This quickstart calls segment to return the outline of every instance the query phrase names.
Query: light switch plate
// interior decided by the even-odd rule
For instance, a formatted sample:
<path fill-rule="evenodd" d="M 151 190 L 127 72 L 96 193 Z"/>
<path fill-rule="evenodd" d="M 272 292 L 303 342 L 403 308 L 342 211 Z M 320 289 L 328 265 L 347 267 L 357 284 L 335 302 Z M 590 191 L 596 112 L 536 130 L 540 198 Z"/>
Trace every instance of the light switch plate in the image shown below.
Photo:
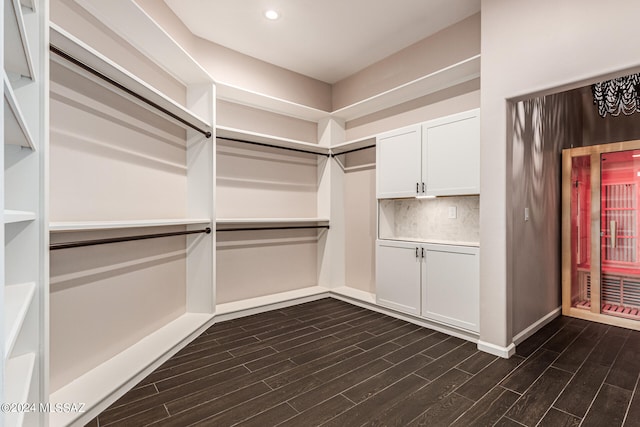
<path fill-rule="evenodd" d="M 457 217 L 457 207 L 455 206 L 450 206 L 448 209 L 448 218 L 451 219 L 456 219 Z"/>
<path fill-rule="evenodd" d="M 529 221 L 529 209 L 530 208 L 526 207 L 524 209 L 524 219 L 525 221 Z"/>

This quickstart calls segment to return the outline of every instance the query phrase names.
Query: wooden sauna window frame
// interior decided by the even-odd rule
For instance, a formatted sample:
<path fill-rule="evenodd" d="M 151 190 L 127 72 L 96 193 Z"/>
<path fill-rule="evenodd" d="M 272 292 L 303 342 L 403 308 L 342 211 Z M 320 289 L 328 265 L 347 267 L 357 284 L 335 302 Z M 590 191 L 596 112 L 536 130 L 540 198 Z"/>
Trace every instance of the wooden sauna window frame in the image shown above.
<path fill-rule="evenodd" d="M 640 320 L 619 317 L 601 312 L 601 241 L 600 237 L 601 225 L 601 155 L 605 153 L 634 150 L 640 150 L 640 140 L 619 142 L 567 149 L 562 151 L 562 314 L 564 315 L 636 330 L 640 330 Z M 591 237 L 590 248 L 590 278 L 591 308 L 587 309 L 572 306 L 572 267 L 571 228 L 571 183 L 572 161 L 573 157 L 590 156 L 591 206 L 590 212 L 591 216 L 590 233 Z"/>

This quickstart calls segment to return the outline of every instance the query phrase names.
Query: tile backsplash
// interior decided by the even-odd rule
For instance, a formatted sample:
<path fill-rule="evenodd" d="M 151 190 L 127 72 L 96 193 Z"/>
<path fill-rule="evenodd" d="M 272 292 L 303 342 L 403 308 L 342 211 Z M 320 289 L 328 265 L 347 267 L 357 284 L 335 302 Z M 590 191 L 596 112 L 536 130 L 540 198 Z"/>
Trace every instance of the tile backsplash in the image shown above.
<path fill-rule="evenodd" d="M 479 196 L 470 196 L 440 197 L 433 199 L 404 199 L 380 200 L 380 216 L 386 218 L 388 225 L 380 228 L 380 238 L 434 241 L 465 242 L 479 242 Z M 450 217 L 453 213 L 455 209 L 455 218 Z"/>

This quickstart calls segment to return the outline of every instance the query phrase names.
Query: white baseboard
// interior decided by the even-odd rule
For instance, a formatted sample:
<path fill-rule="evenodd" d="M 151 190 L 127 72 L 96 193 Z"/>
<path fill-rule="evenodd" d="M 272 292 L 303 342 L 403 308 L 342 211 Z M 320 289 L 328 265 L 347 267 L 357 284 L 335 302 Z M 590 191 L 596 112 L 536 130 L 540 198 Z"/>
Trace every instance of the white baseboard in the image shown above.
<path fill-rule="evenodd" d="M 329 296 L 329 289 L 321 286 L 314 286 L 305 288 L 238 301 L 220 304 L 216 305 L 216 312 L 215 319 L 216 323 L 224 321 L 283 308 L 325 298 Z"/>
<path fill-rule="evenodd" d="M 478 341 L 478 349 L 487 353 L 504 358 L 509 358 L 515 354 L 515 348 L 516 350 L 515 344 L 511 343 L 510 345 L 506 347 L 500 346 L 487 342 L 482 341 Z"/>
<path fill-rule="evenodd" d="M 543 327 L 561 314 L 562 307 L 558 307 L 532 324 L 521 332 L 514 336 L 512 340 L 515 345 L 517 345 L 521 343 L 531 336 Z"/>

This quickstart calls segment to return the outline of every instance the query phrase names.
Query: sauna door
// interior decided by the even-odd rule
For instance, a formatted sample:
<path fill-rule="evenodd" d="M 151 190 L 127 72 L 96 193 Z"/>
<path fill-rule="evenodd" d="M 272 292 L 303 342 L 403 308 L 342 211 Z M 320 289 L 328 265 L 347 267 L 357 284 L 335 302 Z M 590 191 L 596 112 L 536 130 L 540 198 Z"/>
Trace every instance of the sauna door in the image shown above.
<path fill-rule="evenodd" d="M 640 330 L 640 268 L 638 232 L 640 224 L 639 205 L 640 193 L 640 141 L 610 144 L 565 150 L 563 154 L 563 314 L 632 328 Z"/>

